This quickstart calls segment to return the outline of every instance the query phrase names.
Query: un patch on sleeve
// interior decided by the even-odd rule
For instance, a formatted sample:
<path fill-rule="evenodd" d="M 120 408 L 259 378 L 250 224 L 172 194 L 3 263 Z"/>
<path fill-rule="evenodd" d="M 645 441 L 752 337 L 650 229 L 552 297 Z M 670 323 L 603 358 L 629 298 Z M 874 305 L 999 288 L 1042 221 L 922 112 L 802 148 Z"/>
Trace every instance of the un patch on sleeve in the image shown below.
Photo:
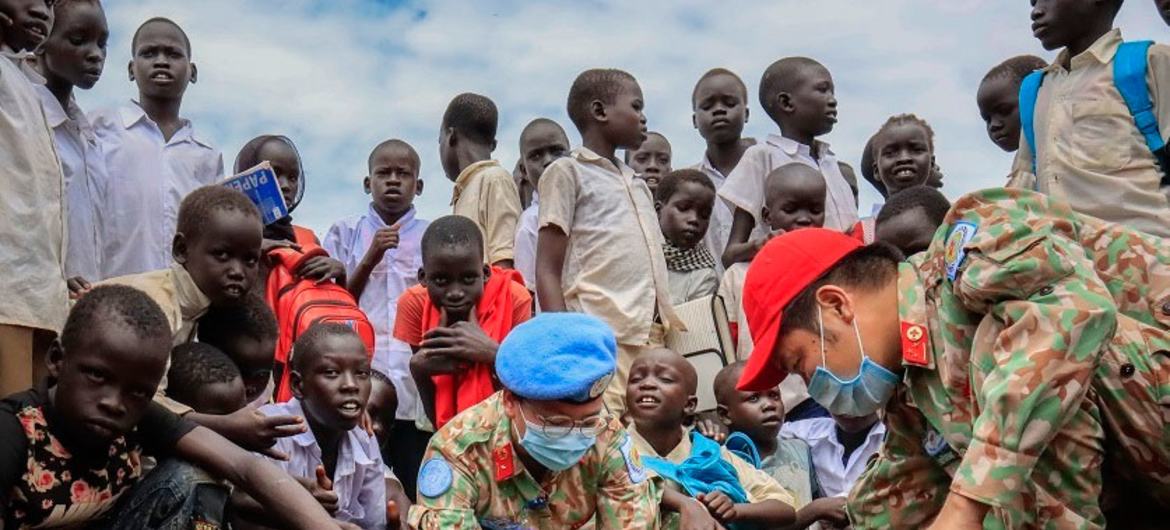
<path fill-rule="evenodd" d="M 453 472 L 450 466 L 444 459 L 437 457 L 433 457 L 424 463 L 419 472 L 417 483 L 417 489 L 420 494 L 424 496 L 434 498 L 446 493 L 450 488 L 453 482 Z"/>
<path fill-rule="evenodd" d="M 647 478 L 647 473 L 644 467 L 634 461 L 634 455 L 632 455 L 633 441 L 627 432 L 620 449 L 627 468 L 628 474 L 632 483 L 637 484 L 641 482 Z"/>
<path fill-rule="evenodd" d="M 954 224 L 946 240 L 945 247 L 945 256 L 947 275 L 949 280 L 954 281 L 962 264 L 966 257 L 966 251 L 965 247 L 974 237 L 978 229 L 978 225 L 969 221 L 959 221 Z"/>

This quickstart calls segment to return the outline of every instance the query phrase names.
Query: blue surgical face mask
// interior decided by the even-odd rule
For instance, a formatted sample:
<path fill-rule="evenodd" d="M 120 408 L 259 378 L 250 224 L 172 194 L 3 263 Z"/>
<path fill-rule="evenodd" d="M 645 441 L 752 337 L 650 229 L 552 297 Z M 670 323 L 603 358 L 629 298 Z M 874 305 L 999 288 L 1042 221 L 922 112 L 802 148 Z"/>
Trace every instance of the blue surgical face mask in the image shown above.
<path fill-rule="evenodd" d="M 519 443 L 532 458 L 548 469 L 557 472 L 566 470 L 576 465 L 596 442 L 596 435 L 583 433 L 581 429 L 570 427 L 554 427 L 541 425 L 533 423 L 525 417 L 523 409 L 517 405 L 526 426 L 526 430 Z"/>
<path fill-rule="evenodd" d="M 900 380 L 898 376 L 871 360 L 865 353 L 856 319 L 853 324 L 861 357 L 860 367 L 856 376 L 848 380 L 843 380 L 835 375 L 825 367 L 824 323 L 819 305 L 818 307 L 822 360 L 822 365 L 818 366 L 808 385 L 809 394 L 813 399 L 835 415 L 854 416 L 863 416 L 874 413 L 884 406 L 893 394 Z"/>

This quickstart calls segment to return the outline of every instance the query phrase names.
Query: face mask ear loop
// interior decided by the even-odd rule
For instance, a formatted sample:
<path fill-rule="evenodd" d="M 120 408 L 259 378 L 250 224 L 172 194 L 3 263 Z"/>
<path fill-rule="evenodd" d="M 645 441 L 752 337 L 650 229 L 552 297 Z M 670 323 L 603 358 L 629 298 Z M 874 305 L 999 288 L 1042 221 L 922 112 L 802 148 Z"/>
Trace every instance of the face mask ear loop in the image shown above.
<path fill-rule="evenodd" d="M 856 338 L 858 343 L 859 353 L 861 361 L 864 362 L 865 358 L 867 357 L 864 351 L 864 347 L 862 342 L 860 333 L 856 317 L 853 321 L 853 325 L 855 332 Z"/>
<path fill-rule="evenodd" d="M 818 324 L 820 340 L 820 346 L 822 357 L 822 365 L 827 371 L 827 360 L 825 350 L 824 335 L 823 314 L 820 305 L 817 305 L 818 317 Z"/>

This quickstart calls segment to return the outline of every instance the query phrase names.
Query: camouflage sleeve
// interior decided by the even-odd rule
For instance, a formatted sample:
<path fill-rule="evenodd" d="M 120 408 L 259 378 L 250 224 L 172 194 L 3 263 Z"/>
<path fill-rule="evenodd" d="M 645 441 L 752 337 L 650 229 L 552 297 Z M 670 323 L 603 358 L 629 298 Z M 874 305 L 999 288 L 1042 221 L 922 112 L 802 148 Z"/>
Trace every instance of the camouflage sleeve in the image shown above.
<path fill-rule="evenodd" d="M 952 288 L 964 307 L 993 319 L 994 326 L 985 321 L 975 335 L 969 363 L 978 389 L 979 416 L 974 420 L 971 442 L 959 466 L 951 490 L 1000 510 L 1010 518 L 1020 510 L 1023 496 L 1037 460 L 1077 410 L 1088 389 L 1101 354 L 1116 326 L 1116 307 L 1102 281 L 1095 275 L 1092 261 L 1077 242 L 1063 235 L 1068 228 L 1062 219 L 1025 215 L 980 228 L 987 232 L 957 256 L 957 276 Z"/>
<path fill-rule="evenodd" d="M 651 528 L 657 525 L 661 499 L 661 490 L 651 486 L 651 482 L 629 435 L 623 431 L 617 436 L 613 436 L 606 450 L 598 480 L 596 528 L 600 530 L 606 529 Z"/>
<path fill-rule="evenodd" d="M 904 389 L 900 391 L 886 408 L 884 420 L 887 427 L 887 434 L 879 452 L 855 484 L 848 498 L 847 508 L 854 530 L 881 529 L 911 529 L 924 528 L 940 510 L 951 482 L 950 477 L 937 461 L 926 453 L 923 443 L 928 427 L 925 419 L 919 411 L 907 403 Z"/>
<path fill-rule="evenodd" d="M 479 488 L 474 479 L 474 473 L 464 470 L 447 455 L 443 454 L 442 448 L 435 446 L 440 437 L 436 436 L 432 440 L 423 458 L 417 502 L 411 506 L 409 513 L 409 524 L 413 530 L 467 530 L 480 528 L 476 515 L 475 509 L 479 496 Z M 425 487 L 422 483 L 426 475 L 429 475 L 430 485 Z M 426 494 L 428 486 L 435 495 Z"/>

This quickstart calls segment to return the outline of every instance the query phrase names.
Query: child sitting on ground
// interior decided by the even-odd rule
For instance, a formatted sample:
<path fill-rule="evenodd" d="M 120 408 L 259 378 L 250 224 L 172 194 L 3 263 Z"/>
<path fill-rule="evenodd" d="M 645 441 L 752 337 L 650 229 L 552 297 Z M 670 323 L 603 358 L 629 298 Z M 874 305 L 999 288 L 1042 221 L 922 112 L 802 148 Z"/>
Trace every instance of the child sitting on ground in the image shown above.
<path fill-rule="evenodd" d="M 168 393 L 171 398 L 190 407 L 195 411 L 204 414 L 226 415 L 237 411 L 247 404 L 243 379 L 238 368 L 227 355 L 215 347 L 201 342 L 193 342 L 173 347 L 171 354 L 171 365 L 167 373 L 169 385 Z"/>
<path fill-rule="evenodd" d="M 942 224 L 950 208 L 950 203 L 942 193 L 928 186 L 916 186 L 899 192 L 890 197 L 880 211 L 876 219 L 876 240 L 888 243 L 898 248 L 907 257 L 926 250 L 929 246 L 936 231 Z"/>
<path fill-rule="evenodd" d="M 672 155 L 670 142 L 659 132 L 648 132 L 644 141 L 636 148 L 626 150 L 625 161 L 634 171 L 636 176 L 645 181 L 650 190 L 652 196 L 657 196 L 657 190 L 662 178 L 672 170 Z"/>
<path fill-rule="evenodd" d="M 787 526 L 794 521 L 792 494 L 770 477 L 711 440 L 684 426 L 693 418 L 697 404 L 697 376 L 693 366 L 680 355 L 670 350 L 658 348 L 646 352 L 634 359 L 626 389 L 627 414 L 632 422 L 628 430 L 647 468 L 678 486 L 704 504 L 713 516 L 723 524 L 740 523 L 755 524 L 770 528 Z M 701 458 L 707 461 L 701 477 L 686 471 L 687 463 L 697 465 Z M 718 485 L 705 479 L 722 479 Z"/>
<path fill-rule="evenodd" d="M 829 146 L 816 138 L 830 132 L 837 120 L 837 104 L 832 77 L 826 68 L 815 60 L 802 57 L 789 57 L 778 60 L 767 68 L 760 81 L 759 97 L 761 105 L 767 114 L 780 128 L 780 134 L 770 134 L 764 143 L 750 147 L 718 193 L 719 197 L 736 207 L 730 237 L 723 258 L 724 265 L 750 261 L 768 237 L 761 216 L 767 176 L 777 167 L 796 161 L 819 170 L 826 185 L 825 214 L 824 227 L 840 231 L 849 230 L 858 220 L 857 209 L 851 191 Z"/>
<path fill-rule="evenodd" d="M 439 153 L 444 172 L 454 184 L 452 200 L 453 213 L 473 220 L 483 235 L 485 263 L 510 269 L 513 265 L 516 224 L 521 211 L 519 192 L 511 175 L 499 162 L 489 158 L 496 147 L 498 112 L 494 103 L 488 98 L 477 94 L 465 93 L 457 96 L 450 102 L 442 118 Z"/>
<path fill-rule="evenodd" d="M 662 239 L 648 187 L 614 154 L 618 148 L 635 149 L 644 141 L 645 120 L 641 87 L 630 73 L 611 69 L 592 69 L 579 74 L 569 91 L 567 113 L 580 132 L 584 145 L 548 167 L 540 181 L 540 225 L 537 264 L 537 288 L 541 311 L 579 311 L 602 319 L 614 330 L 618 344 L 617 371 L 605 393 L 605 406 L 617 416 L 625 409 L 625 381 L 634 358 L 641 352 L 664 343 L 665 328 L 681 325 L 670 301 L 668 274 L 662 252 Z"/>
<path fill-rule="evenodd" d="M 266 414 L 304 416 L 309 426 L 309 431 L 278 441 L 276 448 L 288 456 L 287 460 L 271 460 L 292 476 L 316 480 L 320 490 L 332 490 L 336 495 L 334 516 L 341 521 L 353 522 L 364 528 L 383 528 L 386 523 L 386 472 L 376 440 L 359 426 L 370 394 L 370 363 L 363 342 L 351 328 L 342 324 L 324 323 L 312 326 L 296 340 L 292 361 L 292 384 L 294 399 L 284 403 L 267 405 L 260 410 Z"/>
<path fill-rule="evenodd" d="M 250 455 L 222 437 L 166 410 L 150 400 L 166 369 L 173 336 L 166 316 L 155 302 L 138 290 L 122 286 L 98 286 L 79 300 L 70 313 L 59 340 L 49 352 L 50 380 L 27 392 L 10 396 L 0 404 L 0 523 L 4 528 L 71 527 L 153 528 L 186 527 L 194 520 L 222 526 L 222 495 L 218 506 L 186 501 L 201 492 L 198 476 L 204 471 L 233 484 L 271 510 L 276 522 L 294 529 L 339 528 L 302 487 L 293 487 L 293 480 L 276 467 Z M 161 464 L 144 476 L 143 456 L 158 457 Z"/>
<path fill-rule="evenodd" d="M 228 356 L 241 372 L 246 392 L 247 402 L 257 407 L 268 403 L 270 399 L 275 345 L 277 341 L 278 330 L 275 316 L 265 301 L 254 294 L 248 294 L 241 305 L 211 308 L 199 321 L 197 340 L 215 347 Z"/>
<path fill-rule="evenodd" d="M 237 155 L 234 166 L 236 173 L 241 173 L 265 161 L 269 162 L 278 181 L 280 190 L 288 211 L 288 215 L 264 227 L 263 253 L 267 254 L 273 248 L 293 246 L 309 247 L 320 246 L 320 241 L 310 228 L 292 224 L 292 213 L 300 204 L 304 195 L 306 183 L 302 160 L 297 149 L 288 137 L 277 135 L 261 135 L 247 142 Z M 341 262 L 329 256 L 315 256 L 306 260 L 295 273 L 299 276 L 320 281 L 334 280 L 344 285 L 346 270 Z"/>
<path fill-rule="evenodd" d="M 133 35 L 129 79 L 137 84 L 138 98 L 119 107 L 101 110 L 94 115 L 93 123 L 107 166 L 106 181 L 96 183 L 103 199 L 97 211 L 118 213 L 103 216 L 102 230 L 104 278 L 164 269 L 169 265 L 180 201 L 199 186 L 218 184 L 224 173 L 222 154 L 196 132 L 191 121 L 179 115 L 187 87 L 198 80 L 198 70 L 192 59 L 192 47 L 188 36 L 173 20 L 157 17 L 145 21 Z"/>
<path fill-rule="evenodd" d="M 983 78 L 978 88 L 976 98 L 980 115 L 986 125 L 986 132 L 993 143 L 1005 152 L 1013 153 L 1018 150 L 1020 143 L 1021 126 L 1019 110 L 1019 96 L 1022 80 L 1031 72 L 1044 68 L 1048 64 L 1042 58 L 1032 55 L 1020 55 L 1008 59 L 992 68 Z"/>
<path fill-rule="evenodd" d="M 553 121 L 545 118 L 537 118 L 528 124 L 523 130 L 520 136 L 520 158 L 518 169 L 523 180 L 528 183 L 532 190 L 536 190 L 541 176 L 546 168 L 554 161 L 567 155 L 569 151 L 569 140 L 560 125 Z M 515 268 L 523 275 L 526 287 L 532 292 L 536 292 L 536 257 L 539 217 L 539 193 L 533 193 L 531 203 L 523 212 L 519 218 L 514 246 L 515 258 Z"/>
<path fill-rule="evenodd" d="M 715 188 L 709 178 L 700 171 L 692 169 L 684 169 L 667 173 L 660 182 L 656 199 L 656 207 L 659 213 L 659 225 L 665 239 L 663 251 L 669 275 L 671 303 L 677 305 L 715 293 L 718 287 L 715 258 L 703 242 L 711 218 L 715 200 Z"/>
<path fill-rule="evenodd" d="M 819 521 L 826 521 L 835 527 L 847 525 L 848 519 L 844 510 L 844 498 L 825 497 L 819 485 L 808 444 L 798 439 L 781 438 L 779 434 L 785 419 L 785 407 L 778 387 L 765 392 L 738 391 L 736 385 L 745 365 L 742 360 L 724 368 L 717 374 L 714 384 L 719 416 L 730 431 L 743 433 L 750 439 L 759 459 L 759 467 L 795 496 L 796 522 L 790 527 L 803 529 Z"/>
<path fill-rule="evenodd" d="M 474 222 L 462 216 L 447 216 L 435 220 L 424 233 L 421 246 L 423 265 L 418 274 L 420 285 L 411 288 L 400 298 L 395 326 L 395 337 L 411 346 L 415 352 L 410 361 L 410 371 L 418 388 L 427 418 L 439 429 L 458 413 L 478 403 L 496 392 L 492 368 L 498 344 L 514 327 L 531 318 L 532 302 L 519 273 L 513 270 L 483 265 L 482 236 Z"/>

